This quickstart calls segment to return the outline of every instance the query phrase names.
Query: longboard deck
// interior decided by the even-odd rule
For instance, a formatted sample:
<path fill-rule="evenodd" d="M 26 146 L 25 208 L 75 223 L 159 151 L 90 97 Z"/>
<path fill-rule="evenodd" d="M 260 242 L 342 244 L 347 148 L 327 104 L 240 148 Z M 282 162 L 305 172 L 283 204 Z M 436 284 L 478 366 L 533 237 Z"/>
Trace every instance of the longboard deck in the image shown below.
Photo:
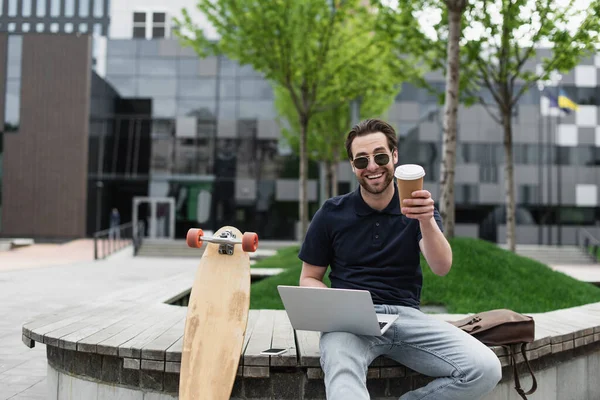
<path fill-rule="evenodd" d="M 229 400 L 236 376 L 248 318 L 250 295 L 250 262 L 249 255 L 243 251 L 241 244 L 236 244 L 233 255 L 218 254 L 219 245 L 208 242 L 198 268 L 191 292 L 185 326 L 180 374 L 179 400 Z M 218 236 L 222 231 L 231 230 L 240 240 L 243 234 L 234 227 L 227 226 L 218 230 L 213 236 Z"/>

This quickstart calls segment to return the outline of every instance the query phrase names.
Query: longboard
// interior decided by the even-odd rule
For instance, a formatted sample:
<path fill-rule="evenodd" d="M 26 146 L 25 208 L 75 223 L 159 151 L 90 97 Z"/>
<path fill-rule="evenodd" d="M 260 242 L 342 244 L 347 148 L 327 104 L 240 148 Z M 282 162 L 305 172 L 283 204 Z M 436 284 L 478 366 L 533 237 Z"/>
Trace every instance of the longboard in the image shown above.
<path fill-rule="evenodd" d="M 179 400 L 229 400 L 237 372 L 248 318 L 250 295 L 250 260 L 247 252 L 257 251 L 258 243 L 258 236 L 252 232 L 241 233 L 236 227 L 226 226 L 220 229 L 211 237 L 204 236 L 202 229 L 189 229 L 186 239 L 188 246 L 198 248 L 207 243 L 197 271 L 191 291 L 185 325 L 180 373 Z"/>

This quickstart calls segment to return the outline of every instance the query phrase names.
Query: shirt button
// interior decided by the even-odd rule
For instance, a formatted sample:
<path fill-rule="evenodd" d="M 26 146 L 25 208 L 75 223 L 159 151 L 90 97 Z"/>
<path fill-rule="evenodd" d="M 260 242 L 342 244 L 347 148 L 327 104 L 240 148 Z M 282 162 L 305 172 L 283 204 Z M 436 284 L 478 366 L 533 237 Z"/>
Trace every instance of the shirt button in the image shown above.
<path fill-rule="evenodd" d="M 375 238 L 378 239 L 379 237 L 379 235 L 375 235 Z"/>
<path fill-rule="evenodd" d="M 379 222 L 376 222 L 376 226 L 379 227 L 380 223 L 379 225 Z"/>

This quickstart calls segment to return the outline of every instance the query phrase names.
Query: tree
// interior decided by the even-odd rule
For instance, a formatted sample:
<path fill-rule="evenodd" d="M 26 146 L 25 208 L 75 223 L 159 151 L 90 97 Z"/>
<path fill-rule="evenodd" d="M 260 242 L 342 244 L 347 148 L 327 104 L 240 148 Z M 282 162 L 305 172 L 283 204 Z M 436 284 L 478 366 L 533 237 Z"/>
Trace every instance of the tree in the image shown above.
<path fill-rule="evenodd" d="M 338 179 L 337 172 L 340 161 L 347 158 L 345 143 L 346 136 L 351 124 L 351 113 L 349 103 L 335 106 L 315 115 L 308 131 L 307 150 L 308 157 L 315 161 L 324 163 L 326 172 L 325 181 L 325 198 L 337 196 Z M 299 150 L 300 128 L 298 124 L 297 111 L 287 91 L 278 88 L 275 92 L 275 103 L 281 120 L 282 132 L 288 143 L 295 152 Z M 388 84 L 387 92 L 375 91 L 368 91 L 362 98 L 360 114 L 361 119 L 381 116 L 392 104 L 397 93 L 397 88 L 392 84 Z M 388 74 L 392 69 L 382 69 L 380 78 L 387 82 L 394 82 L 394 78 Z"/>
<path fill-rule="evenodd" d="M 297 112 L 300 135 L 299 145 L 300 165 L 300 191 L 299 214 L 302 238 L 308 226 L 307 176 L 307 143 L 309 128 L 313 118 L 316 114 L 336 105 L 345 104 L 364 93 L 366 87 L 372 87 L 369 81 L 387 61 L 394 62 L 387 56 L 389 44 L 369 28 L 375 25 L 376 14 L 362 5 L 363 0 L 278 0 L 266 1 L 244 0 L 199 0 L 197 8 L 204 13 L 221 39 L 215 42 L 208 41 L 201 28 L 196 25 L 184 8 L 181 20 L 176 20 L 182 44 L 192 46 L 201 57 L 210 54 L 222 54 L 244 65 L 250 65 L 274 85 L 281 87 L 287 91 Z"/>
<path fill-rule="evenodd" d="M 507 243 L 510 250 L 515 252 L 515 196 L 512 146 L 513 140 L 512 119 L 520 98 L 540 80 L 546 81 L 553 71 L 566 72 L 572 70 L 582 58 L 595 52 L 599 42 L 600 18 L 600 1 L 592 0 L 586 9 L 578 9 L 574 0 L 563 6 L 552 0 L 477 0 L 468 5 L 462 18 L 466 27 L 461 38 L 461 72 L 460 86 L 465 95 L 463 99 L 467 106 L 475 102 L 481 104 L 494 120 L 502 126 L 505 161 L 505 172 Z M 419 48 L 425 51 L 423 59 L 430 68 L 444 70 L 446 53 L 442 49 L 442 38 L 448 37 L 448 24 L 442 20 L 430 27 L 436 32 L 432 35 L 425 34 L 422 25 L 413 43 L 413 50 Z M 543 59 L 543 68 L 538 72 L 529 64 L 536 58 L 537 52 L 543 46 L 552 47 L 551 55 Z M 406 19 L 413 6 L 407 6 L 402 0 L 396 9 L 384 8 L 395 19 Z M 443 10 L 444 4 L 440 0 L 429 3 L 433 9 Z M 493 102 L 486 101 L 481 89 L 489 92 Z"/>

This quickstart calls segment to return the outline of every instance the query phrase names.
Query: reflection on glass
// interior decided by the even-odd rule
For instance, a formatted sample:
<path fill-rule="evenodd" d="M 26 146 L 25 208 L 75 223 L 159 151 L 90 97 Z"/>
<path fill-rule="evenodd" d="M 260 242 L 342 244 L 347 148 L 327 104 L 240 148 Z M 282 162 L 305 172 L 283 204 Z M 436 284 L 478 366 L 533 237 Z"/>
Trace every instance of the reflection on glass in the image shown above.
<path fill-rule="evenodd" d="M 92 1 L 90 0 L 80 0 L 79 3 L 79 16 L 82 17 L 88 17 L 89 15 L 89 1 Z"/>
<path fill-rule="evenodd" d="M 93 0 L 94 2 L 94 17 L 103 17 L 104 11 L 103 9 L 104 5 L 104 1 L 110 1 L 108 0 Z"/>
<path fill-rule="evenodd" d="M 138 97 L 176 97 L 176 79 L 172 78 L 161 78 L 147 77 L 143 79 L 143 84 L 140 84 L 138 90 Z"/>
<path fill-rule="evenodd" d="M 138 60 L 134 58 L 122 58 L 108 57 L 106 65 L 107 75 L 137 75 L 137 66 Z"/>
<path fill-rule="evenodd" d="M 181 97 L 208 98 L 214 98 L 216 93 L 216 79 L 206 78 L 208 79 L 179 79 L 179 83 L 178 96 Z"/>
<path fill-rule="evenodd" d="M 60 15 L 60 4 L 61 0 L 51 0 L 51 7 L 50 12 L 51 16 L 56 17 Z"/>
<path fill-rule="evenodd" d="M 20 105 L 21 83 L 21 70 L 22 48 L 22 36 L 11 35 L 8 39 L 7 62 L 7 73 L 5 100 L 5 121 L 4 132 L 10 132 L 17 131 L 20 123 Z"/>
<path fill-rule="evenodd" d="M 37 0 L 36 7 L 36 16 L 41 17 L 45 16 L 46 14 L 46 1 L 43 1 Z"/>
<path fill-rule="evenodd" d="M 31 16 L 31 0 L 22 0 L 22 16 L 27 17 Z"/>
<path fill-rule="evenodd" d="M 141 58 L 139 64 L 139 71 L 140 75 L 151 76 L 155 76 L 176 77 L 176 59 L 145 58 Z"/>
<path fill-rule="evenodd" d="M 75 11 L 75 7 L 74 0 L 63 0 L 65 3 L 65 16 L 70 17 L 71 17 L 74 15 Z"/>
<path fill-rule="evenodd" d="M 196 116 L 201 118 L 208 119 L 214 118 L 215 114 L 215 100 L 199 99 L 187 99 L 179 99 L 177 109 L 177 115 L 182 116 Z"/>

